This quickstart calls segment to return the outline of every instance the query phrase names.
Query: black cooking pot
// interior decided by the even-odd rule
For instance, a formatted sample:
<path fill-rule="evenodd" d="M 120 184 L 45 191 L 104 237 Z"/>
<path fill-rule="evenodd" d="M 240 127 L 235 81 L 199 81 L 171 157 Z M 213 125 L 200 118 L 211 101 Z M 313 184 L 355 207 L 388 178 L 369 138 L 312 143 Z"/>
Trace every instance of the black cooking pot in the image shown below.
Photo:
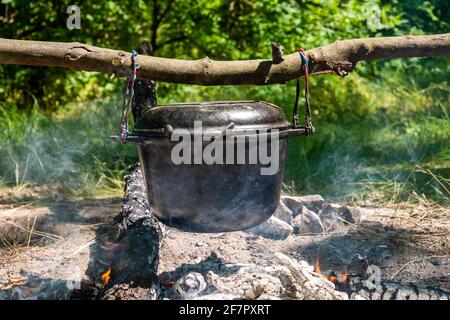
<path fill-rule="evenodd" d="M 267 102 L 245 101 L 224 101 L 220 102 L 188 103 L 165 105 L 148 110 L 139 121 L 132 133 L 128 136 L 127 142 L 138 143 L 138 151 L 150 204 L 159 220 L 167 225 L 192 232 L 219 232 L 241 230 L 255 226 L 267 220 L 277 208 L 282 184 L 287 144 L 287 138 L 307 133 L 305 128 L 292 128 L 281 108 Z"/>

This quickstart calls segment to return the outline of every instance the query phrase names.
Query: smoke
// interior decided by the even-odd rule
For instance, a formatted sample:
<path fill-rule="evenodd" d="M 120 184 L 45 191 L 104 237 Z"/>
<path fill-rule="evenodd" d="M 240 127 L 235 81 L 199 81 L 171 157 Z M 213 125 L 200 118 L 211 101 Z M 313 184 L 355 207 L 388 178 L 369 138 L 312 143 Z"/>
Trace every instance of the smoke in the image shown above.
<path fill-rule="evenodd" d="M 2 126 L 0 130 L 2 142 L 0 146 L 0 181 L 8 185 L 22 185 L 30 183 L 42 184 L 58 182 L 72 189 L 77 189 L 93 183 L 108 169 L 125 166 L 123 162 L 127 159 L 132 162 L 135 158 L 133 146 L 123 146 L 109 140 L 109 135 L 117 132 L 120 114 L 119 103 L 91 101 L 83 104 L 73 104 L 62 110 L 51 118 L 36 110 L 26 115 L 14 109 L 10 110 L 4 110 L 0 115 Z M 124 156 L 127 151 L 130 157 Z"/>
<path fill-rule="evenodd" d="M 323 123 L 317 125 L 316 135 L 290 140 L 289 144 L 285 183 L 291 185 L 290 181 L 295 181 L 295 191 L 302 194 L 319 194 L 341 200 L 405 201 L 409 199 L 413 193 L 422 194 L 437 201 L 445 201 L 445 191 L 432 176 L 419 172 L 420 167 L 429 168 L 444 185 L 449 166 L 435 165 L 447 163 L 449 139 L 447 134 L 449 123 L 441 119 L 426 117 L 397 123 L 384 123 L 380 125 L 365 123 L 348 127 Z"/>

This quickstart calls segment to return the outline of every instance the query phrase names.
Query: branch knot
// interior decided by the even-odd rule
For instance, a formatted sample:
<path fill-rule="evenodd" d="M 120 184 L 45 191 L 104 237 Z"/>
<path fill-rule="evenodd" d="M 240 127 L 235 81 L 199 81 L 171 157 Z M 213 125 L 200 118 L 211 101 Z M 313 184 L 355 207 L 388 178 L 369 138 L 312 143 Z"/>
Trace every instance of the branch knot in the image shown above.
<path fill-rule="evenodd" d="M 276 44 L 278 43 L 273 42 L 271 43 L 272 51 L 272 61 L 274 64 L 278 64 L 284 61 L 283 54 L 284 47 L 281 45 Z"/>

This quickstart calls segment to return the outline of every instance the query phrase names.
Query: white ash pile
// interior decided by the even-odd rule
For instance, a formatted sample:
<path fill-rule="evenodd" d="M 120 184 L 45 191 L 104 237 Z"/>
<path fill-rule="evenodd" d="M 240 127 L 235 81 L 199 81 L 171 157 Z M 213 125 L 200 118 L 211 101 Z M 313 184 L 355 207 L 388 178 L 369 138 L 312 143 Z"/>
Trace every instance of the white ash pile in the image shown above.
<path fill-rule="evenodd" d="M 161 280 L 161 292 L 160 299 L 223 300 L 318 300 L 450 300 L 450 294 L 438 289 L 419 287 L 413 284 L 404 284 L 393 281 L 383 281 L 371 278 L 369 274 L 367 278 L 353 278 L 345 284 L 331 281 L 325 276 L 316 272 L 315 267 L 309 265 L 306 261 L 293 259 L 282 253 L 276 252 L 273 257 L 271 264 L 263 266 L 252 264 L 230 264 L 222 263 L 214 253 L 200 264 L 193 268 L 183 270 L 182 268 L 173 274 L 164 274 Z M 173 278 L 174 282 L 166 281 Z"/>
<path fill-rule="evenodd" d="M 278 207 L 272 217 L 262 224 L 247 230 L 248 231 L 269 239 L 282 240 L 293 234 L 306 235 L 311 235 L 343 230 L 346 225 L 359 222 L 360 216 L 360 208 L 334 203 L 328 203 L 319 195 L 311 195 L 307 196 L 282 196 Z"/>
<path fill-rule="evenodd" d="M 393 281 L 378 282 L 370 279 L 349 283 L 345 291 L 338 290 L 339 283 L 335 283 L 327 279 L 323 275 L 316 273 L 313 266 L 309 265 L 306 261 L 293 259 L 284 254 L 276 252 L 271 265 L 261 266 L 253 264 L 220 264 L 213 254 L 213 259 L 208 259 L 201 268 L 188 271 L 176 279 L 174 283 L 169 286 L 164 287 L 164 280 L 162 283 L 163 287 L 160 298 L 165 299 L 222 300 L 275 300 L 279 299 L 312 300 L 450 300 L 450 295 L 440 290 L 427 288 L 420 288 L 411 284 L 403 284 Z"/>
<path fill-rule="evenodd" d="M 275 253 L 274 260 L 276 264 L 265 266 L 260 266 L 252 264 L 228 264 L 220 265 L 216 263 L 210 263 L 211 270 L 204 268 L 203 272 L 190 271 L 176 280 L 171 287 L 164 292 L 165 298 L 176 299 L 281 299 L 340 300 L 346 300 L 350 297 L 345 293 L 337 291 L 333 283 L 312 272 L 314 268 L 304 261 L 297 261 L 281 253 Z"/>

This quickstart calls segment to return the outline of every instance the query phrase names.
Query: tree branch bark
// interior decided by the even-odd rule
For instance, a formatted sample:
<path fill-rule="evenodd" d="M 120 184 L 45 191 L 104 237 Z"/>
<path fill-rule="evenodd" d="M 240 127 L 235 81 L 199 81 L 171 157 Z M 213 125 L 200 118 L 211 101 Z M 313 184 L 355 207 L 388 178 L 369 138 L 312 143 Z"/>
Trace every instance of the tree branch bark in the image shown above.
<path fill-rule="evenodd" d="M 199 60 L 183 60 L 144 56 L 138 56 L 139 67 L 138 78 L 175 83 L 206 85 L 229 85 L 250 84 L 265 85 L 285 82 L 303 75 L 298 52 L 283 56 L 282 61 L 262 60 L 215 61 L 207 57 Z M 445 34 L 431 35 L 370 38 L 338 41 L 326 46 L 312 49 L 305 51 L 310 61 L 309 70 L 310 74 L 333 72 L 343 76 L 352 71 L 359 61 L 378 59 L 445 56 L 450 55 L 450 33 Z M 131 71 L 130 66 L 130 53 L 124 51 L 102 48 L 80 43 L 63 43 L 0 39 L 0 64 L 15 64 L 69 68 L 81 70 L 103 72 L 120 76 L 129 76 Z"/>

